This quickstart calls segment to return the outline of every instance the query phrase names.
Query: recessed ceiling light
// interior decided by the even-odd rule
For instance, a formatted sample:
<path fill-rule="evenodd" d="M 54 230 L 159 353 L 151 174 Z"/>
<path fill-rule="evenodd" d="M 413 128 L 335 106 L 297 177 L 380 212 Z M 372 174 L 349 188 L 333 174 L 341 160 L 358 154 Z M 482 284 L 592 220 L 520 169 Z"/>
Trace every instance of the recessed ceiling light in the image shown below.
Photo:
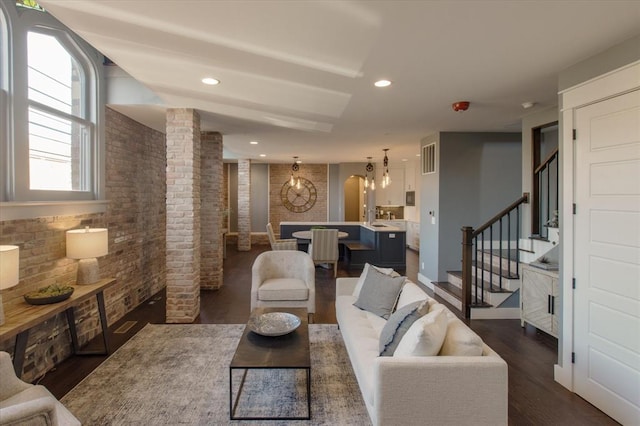
<path fill-rule="evenodd" d="M 407 160 L 409 159 L 404 158 L 400 161 L 405 162 L 409 161 Z"/>
<path fill-rule="evenodd" d="M 258 156 L 262 157 L 266 157 L 266 154 L 261 154 Z"/>
<path fill-rule="evenodd" d="M 417 157 L 420 157 L 421 154 L 417 153 L 419 154 L 416 154 Z"/>
<path fill-rule="evenodd" d="M 382 79 L 383 80 L 379 80 L 374 83 L 374 86 L 381 88 L 390 86 L 392 83 L 392 82 L 388 80 Z"/>
<path fill-rule="evenodd" d="M 258 141 L 250 141 L 250 144 L 253 145 L 257 145 L 258 143 Z"/>
<path fill-rule="evenodd" d="M 221 82 L 220 81 L 214 78 L 208 77 L 202 79 L 202 83 L 203 83 L 207 85 L 217 85 Z"/>

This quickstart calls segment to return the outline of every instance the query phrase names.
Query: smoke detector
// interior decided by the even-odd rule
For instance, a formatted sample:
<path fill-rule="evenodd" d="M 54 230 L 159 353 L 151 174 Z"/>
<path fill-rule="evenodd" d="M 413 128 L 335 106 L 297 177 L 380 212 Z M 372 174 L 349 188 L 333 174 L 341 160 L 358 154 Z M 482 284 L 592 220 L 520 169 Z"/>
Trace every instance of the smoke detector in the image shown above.
<path fill-rule="evenodd" d="M 466 101 L 459 101 L 452 104 L 452 107 L 454 111 L 459 112 L 465 111 L 469 108 L 470 102 Z"/>

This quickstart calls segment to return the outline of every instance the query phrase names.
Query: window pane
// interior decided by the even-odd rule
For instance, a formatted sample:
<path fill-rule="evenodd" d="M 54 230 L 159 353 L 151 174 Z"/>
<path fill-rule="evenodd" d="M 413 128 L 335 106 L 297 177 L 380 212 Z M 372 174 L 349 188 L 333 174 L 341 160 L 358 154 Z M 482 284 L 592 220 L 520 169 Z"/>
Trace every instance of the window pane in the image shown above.
<path fill-rule="evenodd" d="M 81 191 L 86 189 L 86 174 L 83 169 L 88 152 L 89 129 L 85 125 L 30 107 L 29 112 L 29 155 L 30 189 L 45 190 Z"/>
<path fill-rule="evenodd" d="M 81 88 L 82 70 L 77 61 L 54 36 L 29 31 L 28 38 L 28 72 L 29 90 L 28 95 L 29 99 L 73 115 L 81 117 Z"/>

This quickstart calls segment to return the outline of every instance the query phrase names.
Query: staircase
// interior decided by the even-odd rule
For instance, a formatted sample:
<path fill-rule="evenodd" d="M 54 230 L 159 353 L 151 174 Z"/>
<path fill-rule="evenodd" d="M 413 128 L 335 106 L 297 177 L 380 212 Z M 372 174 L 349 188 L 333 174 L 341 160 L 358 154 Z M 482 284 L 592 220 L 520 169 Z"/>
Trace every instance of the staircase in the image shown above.
<path fill-rule="evenodd" d="M 471 268 L 472 274 L 472 282 L 470 319 L 520 319 L 518 292 L 520 287 L 519 268 L 516 260 L 518 255 L 514 248 L 510 252 L 495 250 L 476 250 L 474 258 L 478 259 Z M 463 311 L 463 286 L 462 271 L 447 271 L 447 282 L 433 282 L 434 292 L 457 309 Z"/>
<path fill-rule="evenodd" d="M 462 227 L 463 236 L 462 271 L 447 271 L 447 282 L 433 282 L 433 289 L 436 294 L 461 311 L 467 319 L 520 319 L 519 292 L 520 286 L 520 263 L 529 263 L 543 255 L 558 244 L 559 236 L 557 228 L 548 228 L 547 239 L 537 236 L 524 239 L 520 239 L 520 209 L 522 204 L 528 203 L 529 194 L 525 194 L 476 230 L 470 227 Z"/>

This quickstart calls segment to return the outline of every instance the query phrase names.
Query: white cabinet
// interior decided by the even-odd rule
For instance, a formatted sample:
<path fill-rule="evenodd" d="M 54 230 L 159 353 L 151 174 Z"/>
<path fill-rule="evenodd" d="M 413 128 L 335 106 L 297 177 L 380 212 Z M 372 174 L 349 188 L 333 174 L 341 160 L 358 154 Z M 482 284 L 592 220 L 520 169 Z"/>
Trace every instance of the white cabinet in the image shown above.
<path fill-rule="evenodd" d="M 418 251 L 420 243 L 420 224 L 417 222 L 407 221 L 407 232 L 406 234 L 407 246 L 412 249 Z"/>
<path fill-rule="evenodd" d="M 404 168 L 389 168 L 389 172 L 391 183 L 386 188 L 382 188 L 382 180 L 383 168 L 381 164 L 376 167 L 376 176 L 375 180 L 376 184 L 375 194 L 376 200 L 376 205 L 381 206 L 389 205 L 402 206 L 405 204 Z"/>
<path fill-rule="evenodd" d="M 407 164 L 407 166 L 405 170 L 405 191 L 415 191 L 416 189 L 416 169 L 414 165 L 412 164 Z"/>
<path fill-rule="evenodd" d="M 521 324 L 523 327 L 525 322 L 530 324 L 543 331 L 555 337 L 558 337 L 559 298 L 558 277 L 557 271 L 548 271 L 523 264 L 522 271 L 521 294 Z"/>

